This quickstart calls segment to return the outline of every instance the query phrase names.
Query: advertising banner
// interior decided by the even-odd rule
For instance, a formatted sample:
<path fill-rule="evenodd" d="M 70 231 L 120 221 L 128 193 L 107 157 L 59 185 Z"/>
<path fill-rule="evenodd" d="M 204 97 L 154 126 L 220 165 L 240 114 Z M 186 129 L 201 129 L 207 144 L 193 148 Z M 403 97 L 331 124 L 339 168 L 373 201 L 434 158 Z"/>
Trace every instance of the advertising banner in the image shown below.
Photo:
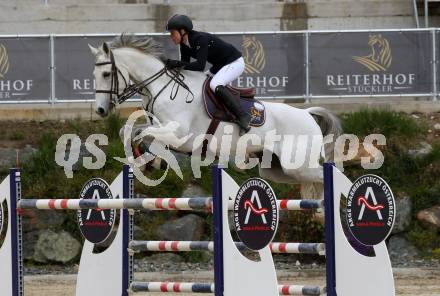
<path fill-rule="evenodd" d="M 218 35 L 223 39 L 233 45 L 242 52 L 246 65 L 245 71 L 242 76 L 232 83 L 235 87 L 251 87 L 255 88 L 258 97 L 269 98 L 276 96 L 303 96 L 305 93 L 305 69 L 304 65 L 305 55 L 305 47 L 303 34 L 259 34 L 249 35 L 245 34 L 231 35 Z"/>
<path fill-rule="evenodd" d="M 314 33 L 310 35 L 309 45 L 310 51 L 310 92 L 312 96 L 367 95 L 386 95 L 415 94 L 419 93 L 426 94 L 432 92 L 433 77 L 432 72 L 432 40 L 430 31 L 395 31 L 387 32 L 356 32 Z"/>
<path fill-rule="evenodd" d="M 50 95 L 50 41 L 49 37 L 4 38 L 0 38 L 0 102 L 5 101 L 21 101 L 25 100 L 42 101 L 49 101 Z"/>

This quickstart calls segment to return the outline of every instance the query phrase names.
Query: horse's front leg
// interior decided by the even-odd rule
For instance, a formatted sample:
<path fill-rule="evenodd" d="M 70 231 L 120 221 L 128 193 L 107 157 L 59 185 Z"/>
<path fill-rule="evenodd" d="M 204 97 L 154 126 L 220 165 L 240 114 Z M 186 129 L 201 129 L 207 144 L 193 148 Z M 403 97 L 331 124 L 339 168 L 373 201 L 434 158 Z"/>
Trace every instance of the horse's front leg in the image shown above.
<path fill-rule="evenodd" d="M 148 126 L 135 136 L 134 141 L 137 141 L 144 138 L 153 139 L 167 146 L 173 148 L 171 149 L 179 150 L 178 148 L 187 142 L 191 138 L 192 134 L 183 134 L 179 129 L 179 124 L 176 122 L 170 122 L 164 126 L 151 126 L 153 125 Z"/>
<path fill-rule="evenodd" d="M 154 139 L 155 138 L 146 137 L 138 139 L 135 139 L 139 134 L 149 126 L 148 124 L 135 124 L 131 129 L 131 131 L 124 126 L 120 129 L 119 134 L 121 140 L 127 148 L 130 144 L 131 151 L 134 158 L 142 157 L 147 155 L 150 160 L 153 156 L 153 160 L 151 160 L 141 167 L 139 168 L 144 171 L 154 168 L 155 169 L 160 169 L 162 163 L 161 159 L 157 157 L 150 152 L 149 148 Z M 127 157 L 130 155 L 126 155 Z"/>

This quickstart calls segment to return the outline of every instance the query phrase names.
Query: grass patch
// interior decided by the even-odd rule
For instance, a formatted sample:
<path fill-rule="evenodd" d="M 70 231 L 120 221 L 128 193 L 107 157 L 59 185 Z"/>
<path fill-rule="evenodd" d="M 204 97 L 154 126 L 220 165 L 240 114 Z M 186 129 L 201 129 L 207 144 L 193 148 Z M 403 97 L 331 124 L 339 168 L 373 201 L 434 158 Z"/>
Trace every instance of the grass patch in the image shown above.
<path fill-rule="evenodd" d="M 418 222 L 415 222 L 411 230 L 407 234 L 407 239 L 414 245 L 419 249 L 426 252 L 429 251 L 434 251 L 440 248 L 440 237 L 436 230 L 430 229 L 425 229 L 420 226 Z"/>
<path fill-rule="evenodd" d="M 111 140 L 120 139 L 119 134 L 119 132 L 122 127 L 124 123 L 124 120 L 116 113 L 111 113 L 105 121 L 105 133 Z"/>
<path fill-rule="evenodd" d="M 17 131 L 13 132 L 13 133 L 9 135 L 9 140 L 16 141 L 20 141 L 25 139 L 25 137 L 23 133 L 18 131 Z"/>
<path fill-rule="evenodd" d="M 382 134 L 387 138 L 391 137 L 414 138 L 426 133 L 422 132 L 424 131 L 417 123 L 417 122 L 407 115 L 400 113 L 385 110 L 367 109 L 363 109 L 356 112 L 346 114 L 342 116 L 343 121 L 342 122 L 344 133 L 353 134 L 362 137 L 372 134 Z"/>

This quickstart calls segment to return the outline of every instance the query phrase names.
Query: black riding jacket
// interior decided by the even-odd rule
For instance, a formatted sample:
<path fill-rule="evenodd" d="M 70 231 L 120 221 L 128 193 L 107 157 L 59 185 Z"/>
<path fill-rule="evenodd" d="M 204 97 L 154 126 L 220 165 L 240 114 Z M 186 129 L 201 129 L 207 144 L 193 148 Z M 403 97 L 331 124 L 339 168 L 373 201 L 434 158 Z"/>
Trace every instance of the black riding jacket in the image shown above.
<path fill-rule="evenodd" d="M 183 68 L 187 70 L 198 71 L 203 71 L 207 62 L 213 64 L 209 71 L 214 74 L 215 74 L 224 66 L 234 61 L 242 56 L 241 52 L 237 50 L 234 46 L 222 40 L 218 37 L 212 34 L 204 32 L 200 32 L 192 30 L 188 34 L 189 47 L 182 42 L 180 45 L 181 57 L 181 61 L 187 63 Z M 190 62 L 191 56 L 197 60 L 193 62 Z"/>

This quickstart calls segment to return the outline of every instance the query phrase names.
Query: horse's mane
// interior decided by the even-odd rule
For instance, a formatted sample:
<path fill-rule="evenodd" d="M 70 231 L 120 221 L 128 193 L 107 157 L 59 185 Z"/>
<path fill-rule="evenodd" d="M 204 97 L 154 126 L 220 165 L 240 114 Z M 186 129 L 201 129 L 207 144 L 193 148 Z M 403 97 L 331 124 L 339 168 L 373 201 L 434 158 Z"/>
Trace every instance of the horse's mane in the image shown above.
<path fill-rule="evenodd" d="M 136 49 L 146 54 L 152 55 L 164 62 L 166 61 L 166 58 L 164 52 L 163 46 L 152 38 L 148 37 L 137 36 L 133 34 L 124 33 L 119 36 L 116 36 L 109 44 L 112 49 L 121 48 L 123 47 Z"/>

